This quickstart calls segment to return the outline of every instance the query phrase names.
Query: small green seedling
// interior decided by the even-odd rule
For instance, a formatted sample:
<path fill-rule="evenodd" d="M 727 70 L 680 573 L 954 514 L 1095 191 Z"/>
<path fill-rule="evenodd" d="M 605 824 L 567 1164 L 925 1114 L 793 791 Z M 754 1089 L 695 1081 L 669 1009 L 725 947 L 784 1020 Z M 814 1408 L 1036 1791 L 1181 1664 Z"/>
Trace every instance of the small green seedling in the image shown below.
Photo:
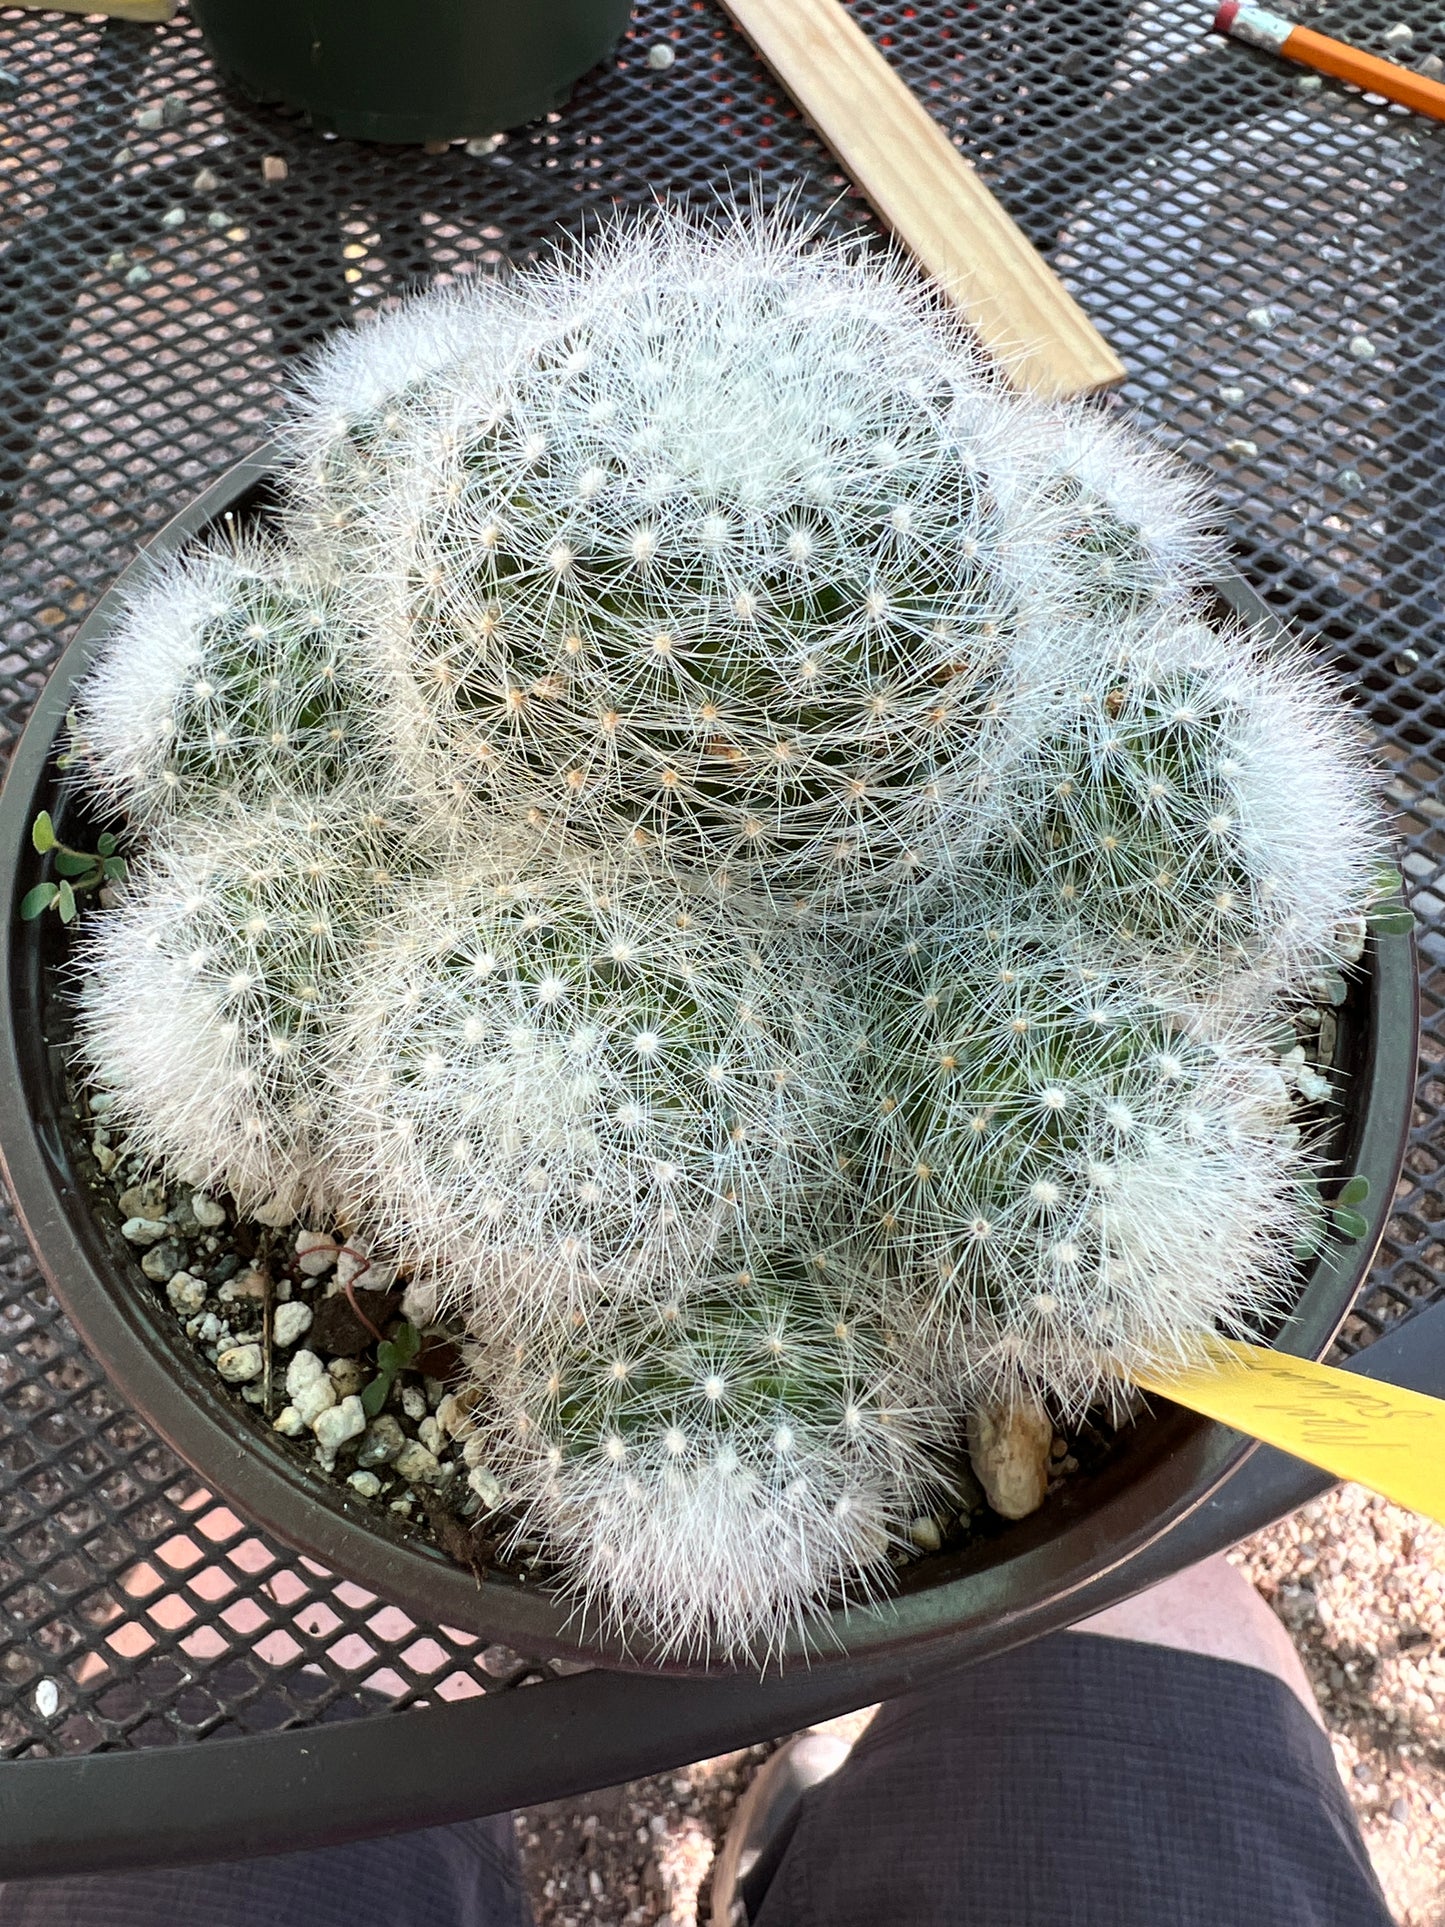
<path fill-rule="evenodd" d="M 1334 1226 L 1340 1235 L 1352 1241 L 1357 1241 L 1365 1236 L 1369 1229 L 1368 1220 L 1354 1207 L 1363 1204 L 1368 1198 L 1370 1191 L 1370 1180 L 1365 1176 L 1357 1174 L 1349 1179 L 1342 1187 L 1332 1208 Z"/>
<path fill-rule="evenodd" d="M 75 850 L 58 839 L 49 811 L 40 811 L 32 825 L 31 838 L 34 849 L 42 856 L 51 855 L 60 881 L 47 880 L 33 887 L 23 898 L 19 909 L 23 920 L 33 920 L 54 907 L 63 923 L 70 924 L 77 915 L 79 897 L 108 883 L 122 881 L 127 873 L 125 859 L 117 854 L 117 839 L 110 831 L 100 835 L 95 852 Z"/>
<path fill-rule="evenodd" d="M 377 1349 L 378 1375 L 365 1387 L 360 1396 L 368 1421 L 380 1415 L 397 1374 L 413 1363 L 421 1350 L 421 1335 L 410 1322 L 403 1321 L 395 1328 L 392 1338 L 379 1342 Z"/>
<path fill-rule="evenodd" d="M 1374 896 L 1366 914 L 1370 929 L 1378 936 L 1410 935 L 1415 927 L 1413 914 L 1405 902 L 1403 877 L 1398 869 L 1390 867 L 1382 870 L 1377 878 Z"/>

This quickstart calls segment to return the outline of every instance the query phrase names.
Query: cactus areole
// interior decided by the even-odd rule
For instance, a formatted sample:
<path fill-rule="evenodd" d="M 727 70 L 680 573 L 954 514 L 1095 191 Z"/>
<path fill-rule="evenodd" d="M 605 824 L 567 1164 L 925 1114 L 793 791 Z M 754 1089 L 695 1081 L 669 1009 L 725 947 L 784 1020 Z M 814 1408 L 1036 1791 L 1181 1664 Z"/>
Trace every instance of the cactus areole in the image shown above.
<path fill-rule="evenodd" d="M 95 611 L 40 703 L 5 795 L 16 850 L 36 809 L 111 826 L 129 867 L 75 923 L 9 921 L 10 998 L 31 997 L 54 1054 L 12 1025 L 5 1073 L 24 1099 L 6 1166 L 56 1288 L 129 1393 L 220 1490 L 342 1572 L 524 1647 L 694 1668 L 978 1636 L 1000 1613 L 1039 1629 L 1068 1617 L 1063 1595 L 1160 1531 L 1226 1473 L 1238 1442 L 1181 1412 L 1139 1419 L 1128 1372 L 1191 1359 L 1214 1330 L 1322 1351 L 1363 1275 L 1399 1165 L 1414 1044 L 1411 940 L 1378 909 L 1387 839 L 1367 743 L 1340 691 L 1223 571 L 1208 512 L 1185 475 L 1109 415 L 1019 399 L 908 270 L 760 215 L 629 220 L 519 276 L 424 296 L 327 344 L 287 405 L 280 448 L 204 496 Z M 270 1223 L 324 1218 L 386 1259 L 461 1348 L 454 1392 L 492 1543 L 528 1549 L 540 1577 L 467 1576 L 309 1471 L 322 1431 L 287 1448 L 196 1363 L 73 1188 L 61 1115 L 68 1076 L 156 1173 L 202 1184 Z M 1120 1428 L 1107 1462 L 1002 1535 L 939 1539 L 968 1509 L 965 1443 L 1023 1409 L 1046 1444 L 1052 1426 Z M 1324 984 L 1339 986 L 1334 1059 L 1310 1070 L 1280 1029 Z M 240 1488 L 216 1463 L 249 1438 Z"/>

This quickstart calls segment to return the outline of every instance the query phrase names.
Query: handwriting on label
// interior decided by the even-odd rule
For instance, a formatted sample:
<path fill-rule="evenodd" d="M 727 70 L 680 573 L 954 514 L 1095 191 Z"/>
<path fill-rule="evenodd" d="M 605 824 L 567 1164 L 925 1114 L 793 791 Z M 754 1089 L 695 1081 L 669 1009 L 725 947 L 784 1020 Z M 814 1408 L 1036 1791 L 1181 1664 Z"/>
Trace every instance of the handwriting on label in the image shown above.
<path fill-rule="evenodd" d="M 1445 1402 L 1279 1352 L 1224 1339 L 1212 1339 L 1208 1364 L 1178 1372 L 1133 1372 L 1136 1384 L 1316 1465 L 1342 1479 L 1359 1482 L 1406 1507 L 1445 1524 Z"/>

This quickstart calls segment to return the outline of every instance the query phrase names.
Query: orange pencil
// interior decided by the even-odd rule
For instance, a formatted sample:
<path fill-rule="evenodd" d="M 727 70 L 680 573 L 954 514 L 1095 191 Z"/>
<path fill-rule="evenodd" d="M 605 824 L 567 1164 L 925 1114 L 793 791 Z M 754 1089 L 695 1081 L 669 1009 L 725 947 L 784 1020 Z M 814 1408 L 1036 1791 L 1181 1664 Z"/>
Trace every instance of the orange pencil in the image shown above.
<path fill-rule="evenodd" d="M 1445 85 L 1397 64 L 1368 54 L 1295 23 L 1248 0 L 1222 0 L 1214 21 L 1214 30 L 1277 54 L 1404 105 L 1429 117 L 1445 120 Z"/>

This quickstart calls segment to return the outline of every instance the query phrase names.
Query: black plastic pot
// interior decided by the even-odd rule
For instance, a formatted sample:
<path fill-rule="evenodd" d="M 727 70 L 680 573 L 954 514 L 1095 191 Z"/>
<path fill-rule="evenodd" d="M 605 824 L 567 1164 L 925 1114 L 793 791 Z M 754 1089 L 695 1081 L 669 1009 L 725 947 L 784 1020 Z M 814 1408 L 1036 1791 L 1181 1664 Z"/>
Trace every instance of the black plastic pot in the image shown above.
<path fill-rule="evenodd" d="M 22 924 L 18 900 L 41 875 L 28 835 L 36 811 L 49 807 L 62 834 L 71 810 L 52 757 L 74 686 L 109 625 L 129 569 L 91 614 L 53 672 L 15 754 L 0 804 L 0 1150 L 15 1202 L 45 1274 L 73 1322 L 125 1395 L 214 1491 L 293 1547 L 431 1622 L 439 1621 L 533 1653 L 588 1658 L 612 1665 L 647 1665 L 646 1651 L 593 1641 L 545 1591 L 496 1574 L 479 1583 L 427 1543 L 311 1471 L 192 1351 L 170 1309 L 142 1275 L 96 1172 L 66 1088 L 66 1014 L 57 971 L 65 939 L 54 916 Z M 1108 1603 L 1098 1582 L 1208 1498 L 1253 1445 L 1239 1434 L 1165 1403 L 1126 1431 L 1101 1469 L 1073 1477 L 1038 1513 L 986 1540 L 915 1563 L 893 1599 L 833 1617 L 820 1631 L 811 1664 L 894 1653 L 922 1658 L 945 1648 L 961 1661 L 1071 1622 L 1079 1589 L 1091 1584 L 1090 1609 Z M 1405 935 L 1372 939 L 1352 995 L 1339 1014 L 1339 1055 L 1352 1089 L 1337 1154 L 1339 1172 L 1368 1177 L 1367 1234 L 1356 1243 L 1332 1246 L 1318 1258 L 1276 1343 L 1281 1350 L 1317 1358 L 1327 1349 L 1366 1276 L 1394 1197 L 1410 1119 L 1416 1065 L 1418 1000 L 1413 939 Z M 151 553 L 165 554 L 226 513 L 243 520 L 266 511 L 266 450 L 229 472 L 155 538 Z M 1240 581 L 1219 584 L 1220 599 L 1252 622 L 1270 624 L 1268 612 Z"/>
<path fill-rule="evenodd" d="M 401 143 L 483 136 L 524 123 L 565 102 L 578 78 L 612 51 L 628 23 L 631 0 L 296 0 L 191 0 L 190 10 L 219 69 L 255 100 L 301 109 L 315 128 L 355 138 Z"/>

